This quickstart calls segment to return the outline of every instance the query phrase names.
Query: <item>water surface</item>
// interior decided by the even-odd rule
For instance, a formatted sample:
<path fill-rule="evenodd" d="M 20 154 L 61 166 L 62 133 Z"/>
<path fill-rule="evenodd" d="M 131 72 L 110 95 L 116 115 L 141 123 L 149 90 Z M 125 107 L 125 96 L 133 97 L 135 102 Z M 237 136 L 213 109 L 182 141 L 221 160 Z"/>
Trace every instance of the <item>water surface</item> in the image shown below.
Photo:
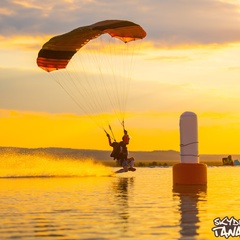
<path fill-rule="evenodd" d="M 239 206 L 240 200 L 239 188 L 240 176 L 240 167 L 208 167 L 208 187 L 182 188 L 172 188 L 172 167 L 167 168 L 138 168 L 136 172 L 123 173 L 111 176 L 99 177 L 21 177 L 0 178 L 0 235 L 1 239 L 112 239 L 216 239 L 212 230 L 214 226 L 213 220 L 218 217 L 222 218 L 226 216 L 240 219 L 240 210 Z M 113 171 L 118 170 L 114 167 Z"/>

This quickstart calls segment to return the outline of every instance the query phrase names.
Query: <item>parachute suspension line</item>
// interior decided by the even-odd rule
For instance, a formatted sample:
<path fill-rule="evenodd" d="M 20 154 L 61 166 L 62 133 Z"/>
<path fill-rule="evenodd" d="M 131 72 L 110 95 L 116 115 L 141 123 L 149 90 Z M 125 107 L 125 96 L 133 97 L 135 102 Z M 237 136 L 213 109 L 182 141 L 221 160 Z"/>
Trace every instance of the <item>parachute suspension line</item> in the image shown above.
<path fill-rule="evenodd" d="M 83 47 L 85 59 L 78 59 L 78 62 L 74 61 L 70 62 L 76 71 L 79 69 L 83 69 L 84 81 L 77 79 L 79 83 L 81 91 L 84 89 L 84 96 L 91 100 L 91 113 L 96 114 L 97 110 L 103 113 L 105 113 L 112 109 L 119 122 L 124 121 L 131 77 L 131 69 L 133 64 L 134 48 L 129 47 L 133 45 L 132 42 L 124 44 L 119 39 L 106 37 L 109 40 L 103 39 L 104 35 L 92 41 L 87 45 Z M 91 69 L 87 68 L 84 63 L 91 63 L 93 67 L 97 68 L 99 75 L 98 79 L 91 74 L 88 74 Z M 75 66 L 77 62 L 80 66 Z M 105 89 L 105 94 L 101 91 Z M 102 82 L 103 89 L 101 89 L 101 84 Z M 83 55 L 83 52 L 80 54 Z"/>
<path fill-rule="evenodd" d="M 96 82 L 96 88 L 97 86 L 99 87 L 98 96 L 98 102 L 102 107 L 102 112 L 106 112 L 105 113 L 110 111 L 109 104 L 110 106 L 109 101 L 105 101 L 108 99 L 104 99 L 107 97 L 101 91 L 101 84 L 99 83 L 104 83 L 106 77 L 103 75 L 105 74 L 103 70 L 107 67 L 105 63 L 103 61 L 102 55 L 105 55 L 103 54 L 102 53 L 102 47 L 100 50 L 98 44 L 98 49 L 91 49 L 91 53 L 90 51 L 91 56 L 90 57 L 94 64 L 98 70 L 100 80 L 99 78 Z M 97 40 L 95 40 L 96 44 L 99 42 L 99 38 L 97 42 Z M 106 91 L 106 95 L 109 95 L 108 91 L 107 93 Z"/>
<path fill-rule="evenodd" d="M 125 124 L 124 119 L 121 124 L 123 128 L 123 132 L 125 129 Z"/>
<path fill-rule="evenodd" d="M 127 45 L 127 52 L 129 60 L 127 66 L 125 67 L 129 68 L 126 70 L 126 78 L 129 80 L 125 82 L 127 84 L 123 87 L 125 87 L 124 101 L 122 102 L 124 103 L 123 110 L 124 115 L 123 116 L 123 126 L 124 128 L 124 123 L 125 115 L 127 107 L 127 104 L 129 96 L 129 92 L 131 85 L 132 77 L 132 73 L 131 69 L 135 69 L 133 67 L 134 56 L 136 43 L 135 45 L 134 42 L 131 42 L 125 45 Z M 130 44 L 134 46 L 132 47 L 130 47 Z"/>
<path fill-rule="evenodd" d="M 134 40 L 143 39 L 147 34 L 141 26 L 129 21 L 121 20 L 105 20 L 86 26 L 82 26 L 60 35 L 55 36 L 43 45 L 38 54 L 37 61 L 37 65 L 44 70 L 48 72 L 51 77 L 62 77 L 57 79 L 54 79 L 86 116 L 90 117 L 96 124 L 106 132 L 103 126 L 108 126 L 102 122 L 107 118 L 104 114 L 114 112 L 121 125 L 125 130 L 124 122 L 127 102 L 129 95 L 129 87 L 132 76 L 130 75 L 133 64 L 133 58 L 134 54 L 129 54 L 129 50 L 133 49 L 128 47 L 133 45 Z M 108 40 L 115 41 L 111 44 L 105 44 L 102 48 L 99 44 L 99 38 L 105 36 Z M 76 61 L 80 56 L 79 66 L 75 65 Z M 114 138 L 110 124 L 109 127 Z M 50 74 L 53 70 L 56 74 Z M 111 50 L 110 53 L 105 50 Z M 98 38 L 98 42 L 94 41 Z M 65 72 L 65 76 L 61 76 Z M 123 41 L 127 42 L 124 45 Z M 116 36 L 111 38 L 110 36 Z"/>
<path fill-rule="evenodd" d="M 84 58 L 78 57 L 68 64 L 73 67 L 75 72 L 79 69 L 83 69 L 82 73 L 84 77 L 83 81 L 78 81 L 81 85 L 80 89 L 85 88 L 84 95 L 89 99 L 90 99 L 92 104 L 94 104 L 95 112 L 93 109 L 91 113 L 96 113 L 97 108 L 99 112 L 106 113 L 112 109 L 120 122 L 121 120 L 118 115 L 120 109 L 116 109 L 117 106 L 121 106 L 121 102 L 119 98 L 122 97 L 121 89 L 118 85 L 119 81 L 116 78 L 114 67 L 115 64 L 112 62 L 116 61 L 115 56 L 110 53 L 109 55 L 109 44 L 104 43 L 100 36 L 98 40 L 94 39 L 94 41 L 83 47 L 82 51 L 80 56 L 85 56 Z M 99 75 L 97 80 L 92 74 L 88 74 L 91 69 L 85 64 L 90 64 L 96 69 Z M 106 55 L 106 47 L 108 51 Z M 105 89 L 105 93 L 101 92 Z M 118 101 L 114 100 L 118 97 Z M 84 54 L 82 53 L 84 49 Z M 108 77 L 111 76 L 111 78 Z M 103 89 L 100 88 L 103 87 Z"/>
<path fill-rule="evenodd" d="M 106 45 L 108 49 L 108 55 L 107 57 L 105 53 L 104 56 L 104 62 L 105 62 L 104 66 L 107 66 L 106 71 L 107 69 L 107 74 L 113 78 L 107 80 L 103 76 L 103 83 L 106 94 L 108 97 L 109 102 L 115 114 L 119 121 L 120 121 L 119 115 L 119 111 L 121 114 L 121 90 L 122 90 L 119 86 L 119 81 L 118 77 L 116 73 L 117 72 L 115 68 L 120 66 L 115 63 L 117 59 L 117 55 L 116 54 L 113 50 L 114 50 L 116 46 L 115 40 L 117 39 L 111 38 L 108 39 L 108 44 L 105 44 L 103 38 L 99 39 L 101 40 L 102 47 L 103 49 Z M 110 89 L 111 91 L 108 90 Z"/>
<path fill-rule="evenodd" d="M 114 136 L 115 135 L 111 136 L 109 135 L 111 134 L 107 134 L 109 133 L 103 128 L 104 131 L 108 137 L 109 137 L 116 142 L 116 140 Z"/>
<path fill-rule="evenodd" d="M 101 102 L 101 98 L 99 96 L 99 87 L 97 83 L 96 85 L 96 80 L 88 76 L 87 71 L 83 65 L 82 64 L 80 69 L 83 69 L 83 80 L 79 79 L 79 77 L 76 77 L 76 82 L 78 86 L 78 88 L 83 95 L 84 96 L 82 100 L 83 101 L 87 104 L 91 106 L 90 110 L 91 114 L 97 114 L 95 113 L 100 112 L 104 109 L 99 109 L 102 105 L 98 102 Z M 74 63 L 76 63 L 77 62 L 72 62 L 73 68 L 75 69 L 75 73 L 79 67 L 76 67 Z M 85 99 L 88 99 L 88 101 L 85 101 Z"/>
<path fill-rule="evenodd" d="M 100 116 L 97 116 L 97 113 L 104 112 L 103 102 L 104 100 L 101 96 L 100 87 L 99 83 L 100 83 L 99 79 L 94 79 L 95 76 L 91 77 L 90 75 L 89 77 L 87 66 L 83 63 L 84 61 L 89 62 L 85 64 L 91 63 L 92 59 L 85 59 L 85 60 L 77 58 L 78 59 L 71 62 L 71 66 L 73 69 L 74 74 L 75 72 L 75 76 L 73 79 L 73 73 L 69 74 L 72 78 L 71 79 L 73 87 L 74 92 L 78 92 L 77 96 L 73 98 L 77 99 L 78 105 L 85 105 L 87 110 L 83 111 L 89 115 L 90 115 L 95 118 L 98 123 L 97 125 L 104 125 L 103 123 L 101 124 Z M 82 79 L 80 79 L 78 73 L 81 68 Z M 81 100 L 79 97 L 80 95 L 82 98 Z M 86 58 L 86 53 L 85 56 Z"/>
<path fill-rule="evenodd" d="M 123 67 L 125 70 L 126 81 L 123 82 L 124 86 L 123 84 L 124 93 L 122 103 L 123 103 L 122 110 L 122 120 L 121 125 L 123 126 L 123 130 L 125 130 L 124 122 L 125 118 L 125 114 L 126 112 L 130 89 L 133 76 L 132 75 L 134 71 L 134 67 L 136 63 L 136 53 L 137 55 L 141 48 L 142 41 L 143 40 L 139 39 L 136 44 L 136 40 L 126 43 L 125 42 L 126 48 L 124 49 L 125 51 L 125 57 L 129 58 L 128 59 L 127 64 L 126 63 Z M 124 67 L 125 65 L 125 69 Z"/>
<path fill-rule="evenodd" d="M 109 65 L 105 64 L 103 56 L 105 55 L 103 54 L 102 53 L 102 49 L 99 49 L 99 45 L 98 44 L 98 49 L 94 49 L 94 45 L 92 50 L 91 48 L 90 51 L 88 51 L 89 62 L 92 62 L 97 70 L 98 68 L 99 77 L 100 79 L 95 80 L 95 84 L 93 88 L 98 88 L 97 94 L 97 103 L 102 107 L 101 112 L 105 112 L 105 113 L 111 109 L 109 105 L 109 101 L 107 101 L 106 96 L 109 93 L 105 94 L 102 91 L 102 82 L 103 84 L 106 80 L 106 76 L 104 76 L 104 69 L 106 72 L 106 70 L 108 66 Z M 96 89 L 92 89 L 95 90 L 96 92 Z M 90 45 L 89 45 L 90 47 L 92 46 Z M 99 41 L 96 43 L 97 44 Z"/>
<path fill-rule="evenodd" d="M 75 103 L 81 110 L 84 114 L 90 118 L 98 127 L 102 128 L 102 127 L 92 114 L 89 114 L 89 111 L 87 111 L 87 108 L 82 105 L 81 105 L 76 96 L 76 95 L 69 85 L 70 84 L 66 84 L 66 75 L 61 71 L 65 71 L 67 74 L 67 71 L 63 70 L 58 70 L 57 75 L 56 72 L 54 74 L 50 73 L 47 74 L 50 79 L 51 77 L 51 80 L 54 80 L 67 94 Z M 73 76 L 70 76 L 70 80 L 72 77 Z M 67 81 L 69 80 L 68 78 Z"/>
<path fill-rule="evenodd" d="M 127 101 L 127 97 L 129 88 L 128 88 L 130 80 L 131 80 L 130 75 L 130 69 L 129 56 L 128 47 L 130 43 L 125 43 L 124 46 L 123 50 L 123 54 L 124 58 L 127 58 L 127 64 L 124 65 L 124 62 L 121 62 L 123 71 L 124 71 L 123 76 L 125 76 L 120 83 L 121 83 L 122 92 L 121 109 L 121 114 L 122 112 L 121 118 L 121 122 L 123 122 L 125 118 L 126 109 Z"/>
<path fill-rule="evenodd" d="M 117 58 L 118 62 L 115 66 L 122 70 L 120 71 L 122 72 L 117 72 L 117 68 L 116 70 L 117 74 L 118 82 L 119 83 L 117 87 L 118 94 L 119 114 L 119 122 L 123 121 L 125 112 L 125 110 L 123 107 L 125 103 L 124 101 L 125 101 L 124 97 L 126 89 L 125 86 L 126 81 L 128 81 L 126 73 L 126 66 L 128 65 L 128 61 L 126 61 L 127 56 L 126 53 L 126 44 L 119 42 L 116 48 L 112 48 L 112 52 L 113 50 L 114 54 L 120 56 Z"/>
<path fill-rule="evenodd" d="M 112 108 L 120 123 L 124 120 L 124 117 L 126 109 L 126 103 L 127 99 L 125 96 L 128 89 L 128 84 L 125 84 L 129 81 L 128 74 L 124 73 L 130 71 L 125 69 L 129 68 L 128 60 L 126 62 L 126 57 L 127 59 L 129 54 L 126 50 L 126 44 L 122 43 L 119 39 L 113 38 L 108 38 L 108 44 L 103 44 L 103 38 L 101 38 L 101 42 L 104 50 L 104 46 L 108 47 L 109 56 L 103 55 L 105 56 L 104 61 L 107 63 L 103 65 L 108 67 L 108 72 L 110 76 L 113 76 L 111 80 L 106 81 L 105 77 L 102 79 L 105 90 Z"/>
<path fill-rule="evenodd" d="M 131 72 L 134 61 L 135 44 L 129 45 L 133 42 L 123 43 L 118 39 L 108 38 L 108 42 L 113 39 L 116 42 L 109 44 L 103 43 L 101 38 L 101 46 L 96 49 L 96 45 L 90 49 L 84 51 L 84 59 L 78 57 L 73 59 L 75 61 L 70 61 L 68 68 L 55 71 L 54 74 L 48 73 L 61 87 L 77 105 L 81 110 L 85 114 L 92 119 L 95 124 L 101 128 L 107 125 L 107 121 L 102 118 L 96 113 L 105 113 L 109 110 L 112 109 L 119 122 L 124 128 L 124 124 L 127 101 L 129 93 L 129 88 L 132 77 Z M 97 69 L 99 74 L 98 78 L 89 72 L 91 69 L 85 64 L 90 64 L 90 67 L 94 65 Z M 108 47 L 108 57 L 105 52 Z M 97 57 L 100 53 L 100 59 Z M 81 49 L 82 52 L 85 49 Z M 101 91 L 105 91 L 105 94 Z"/>
<path fill-rule="evenodd" d="M 92 106 L 90 110 L 90 111 L 93 115 L 95 113 L 96 115 L 96 112 L 98 109 L 99 111 L 97 102 L 98 96 L 94 94 L 95 90 L 98 94 L 98 87 L 95 82 L 95 80 L 89 77 L 87 73 L 86 66 L 85 68 L 84 64 L 81 64 L 80 68 L 80 69 L 84 69 L 83 70 L 82 74 L 84 75 L 83 78 L 83 82 L 82 79 L 79 79 L 79 76 L 76 76 L 76 80 L 77 84 L 78 85 L 80 90 L 83 94 L 89 101 L 85 101 L 86 102 L 87 102 Z M 75 74 L 79 68 L 76 63 L 79 63 L 75 61 L 72 61 L 72 66 L 74 69 Z M 84 100 L 86 98 L 81 99 L 84 101 Z M 81 63 L 81 61 L 79 62 Z"/>
<path fill-rule="evenodd" d="M 119 63 L 122 64 L 121 70 L 122 68 L 124 71 L 123 76 L 125 76 L 121 78 L 120 85 L 121 90 L 122 88 L 121 105 L 121 119 L 120 124 L 124 123 L 127 106 L 129 96 L 129 92 L 131 85 L 133 71 L 136 58 L 135 59 L 136 50 L 136 46 L 138 46 L 139 42 L 139 40 L 137 44 L 136 41 L 132 41 L 122 45 L 121 52 L 123 57 L 121 62 Z"/>
<path fill-rule="evenodd" d="M 109 123 L 109 128 L 111 132 L 113 140 L 116 141 L 113 131 Z"/>
<path fill-rule="evenodd" d="M 74 75 L 68 74 L 70 73 L 66 70 L 65 70 L 68 75 L 67 79 L 62 79 L 64 80 L 62 81 L 57 81 L 59 84 L 68 94 L 74 101 L 83 111 L 84 113 L 88 115 L 87 113 L 88 113 L 87 108 L 93 109 L 93 107 L 91 103 L 88 104 L 88 108 L 84 107 L 86 106 L 79 104 L 82 102 L 79 99 L 80 96 L 84 97 L 83 96 L 82 92 L 80 91 L 78 85 L 77 85 L 75 80 L 73 76 Z M 67 82 L 69 84 L 66 84 L 66 80 Z M 66 76 L 64 77 L 66 78 Z"/>
<path fill-rule="evenodd" d="M 123 108 L 123 124 L 122 124 L 124 128 L 124 123 L 125 115 L 127 107 L 128 100 L 129 98 L 129 94 L 131 86 L 133 76 L 134 68 L 136 62 L 136 58 L 135 55 L 138 54 L 138 50 L 139 50 L 138 46 L 140 45 L 141 40 L 138 40 L 136 44 L 136 40 L 130 42 L 125 44 L 126 46 L 125 50 L 126 52 L 125 56 L 126 55 L 128 59 L 128 64 L 125 65 L 126 74 L 125 72 L 125 74 L 127 81 L 124 82 L 124 87 L 123 85 L 124 90 L 123 103 L 122 110 Z"/>

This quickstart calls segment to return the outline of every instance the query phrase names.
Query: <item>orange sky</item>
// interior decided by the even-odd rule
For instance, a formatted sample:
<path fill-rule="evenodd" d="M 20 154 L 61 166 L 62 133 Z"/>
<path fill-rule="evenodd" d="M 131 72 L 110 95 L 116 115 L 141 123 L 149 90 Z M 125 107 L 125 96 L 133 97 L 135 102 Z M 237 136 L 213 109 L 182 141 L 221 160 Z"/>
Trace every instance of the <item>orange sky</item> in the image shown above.
<path fill-rule="evenodd" d="M 147 4 L 142 0 L 142 8 L 137 8 L 128 3 L 128 11 L 135 10 L 130 20 L 140 23 L 148 34 L 146 39 L 142 42 L 140 54 L 136 56 L 136 61 L 133 69 L 126 111 L 126 127 L 132 138 L 129 150 L 167 150 L 171 149 L 179 151 L 179 119 L 181 114 L 186 111 L 191 111 L 197 113 L 199 126 L 199 153 L 214 153 L 235 154 L 240 153 L 238 138 L 240 134 L 240 115 L 239 111 L 240 97 L 240 86 L 239 82 L 240 70 L 240 14 L 238 1 L 195 1 L 196 5 L 188 1 L 184 8 L 176 1 L 153 1 L 153 5 Z M 89 18 L 89 13 L 87 9 L 91 9 L 91 17 L 96 13 L 100 6 L 100 2 L 96 1 L 96 6 L 87 1 L 83 1 L 82 8 L 73 8 L 72 2 L 61 1 L 63 5 L 53 13 L 54 2 L 44 1 L 40 2 L 34 1 L 28 1 L 3 3 L 0 10 L 2 34 L 0 33 L 1 45 L 0 72 L 0 119 L 1 133 L 0 146 L 33 147 L 62 147 L 96 149 L 109 149 L 104 131 L 83 113 L 55 81 L 48 77 L 46 73 L 37 67 L 36 62 L 37 53 L 43 44 L 54 35 L 63 33 L 81 25 L 87 25 L 105 18 L 106 13 L 102 12 L 93 19 Z M 114 11 L 116 5 L 113 1 L 105 11 L 113 11 L 108 17 L 114 19 L 128 19 L 127 11 L 121 14 Z M 113 115 L 109 115 L 117 139 L 121 138 L 122 128 Z M 56 16 L 68 16 L 68 22 L 64 21 L 60 24 L 54 25 Z M 91 78 L 99 78 L 99 72 L 91 71 Z M 178 21 L 173 20 L 168 13 L 172 13 Z M 23 18 L 23 11 L 28 12 L 26 16 L 27 20 Z M 84 19 L 77 19 L 79 11 Z M 124 0 L 118 7 L 124 9 Z M 101 115 L 100 119 L 105 119 L 106 115 Z"/>
<path fill-rule="evenodd" d="M 105 150 L 109 148 L 107 143 L 107 139 L 104 132 L 99 128 L 88 118 L 70 114 L 54 114 L 35 112 L 27 112 L 8 110 L 0 110 L 0 124 L 5 127 L 1 129 L 1 133 L 0 146 L 12 146 L 32 148 L 45 147 L 61 147 Z M 128 119 L 131 141 L 129 146 L 130 150 L 150 150 L 175 150 L 179 151 L 179 129 L 178 127 L 180 115 L 165 113 L 149 113 L 144 115 L 134 115 Z M 199 149 L 200 153 L 219 153 L 232 154 L 237 153 L 238 145 L 237 136 L 235 139 L 233 133 L 240 134 L 240 128 L 237 119 L 239 120 L 240 116 L 225 116 L 225 118 L 216 114 L 198 114 L 199 130 Z M 120 139 L 122 135 L 122 131 L 117 124 L 112 126 L 116 138 Z M 149 126 L 148 122 L 152 123 Z"/>

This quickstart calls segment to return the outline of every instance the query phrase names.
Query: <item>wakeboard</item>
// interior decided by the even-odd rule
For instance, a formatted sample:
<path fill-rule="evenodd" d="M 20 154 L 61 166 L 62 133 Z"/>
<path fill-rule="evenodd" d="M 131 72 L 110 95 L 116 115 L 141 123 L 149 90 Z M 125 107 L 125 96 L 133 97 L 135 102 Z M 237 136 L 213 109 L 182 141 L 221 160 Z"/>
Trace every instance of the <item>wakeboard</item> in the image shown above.
<path fill-rule="evenodd" d="M 128 172 L 123 169 L 120 169 L 115 172 L 116 173 L 121 173 Z M 128 171 L 136 171 L 136 168 L 129 168 Z"/>

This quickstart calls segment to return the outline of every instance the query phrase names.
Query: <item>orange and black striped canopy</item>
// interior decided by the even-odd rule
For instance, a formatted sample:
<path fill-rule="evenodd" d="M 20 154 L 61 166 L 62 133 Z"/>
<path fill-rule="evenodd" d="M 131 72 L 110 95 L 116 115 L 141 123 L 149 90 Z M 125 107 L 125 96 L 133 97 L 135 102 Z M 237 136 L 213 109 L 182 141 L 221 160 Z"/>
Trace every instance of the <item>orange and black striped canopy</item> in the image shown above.
<path fill-rule="evenodd" d="M 65 68 L 73 56 L 77 51 L 91 40 L 98 37 L 103 34 L 107 33 L 111 36 L 117 38 L 126 43 L 135 40 L 141 39 L 145 37 L 146 33 L 143 28 L 139 25 L 129 21 L 121 20 L 106 20 L 104 21 L 98 22 L 88 26 L 79 27 L 67 33 L 53 37 L 49 41 L 44 44 L 38 54 L 37 63 L 39 67 L 48 72 L 56 70 Z"/>

